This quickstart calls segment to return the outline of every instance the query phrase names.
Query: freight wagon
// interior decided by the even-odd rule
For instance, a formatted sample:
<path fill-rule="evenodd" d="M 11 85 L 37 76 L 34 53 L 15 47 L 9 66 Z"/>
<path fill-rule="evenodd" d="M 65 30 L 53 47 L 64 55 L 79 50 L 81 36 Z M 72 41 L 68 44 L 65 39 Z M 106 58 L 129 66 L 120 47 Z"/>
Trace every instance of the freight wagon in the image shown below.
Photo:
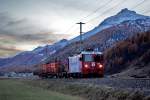
<path fill-rule="evenodd" d="M 39 76 L 42 77 L 49 78 L 47 77 L 52 78 L 53 77 L 57 78 L 60 77 L 58 78 L 64 77 L 68 77 L 66 76 L 67 74 L 66 75 L 67 71 L 65 71 L 66 67 L 65 69 L 64 65 L 61 65 L 63 64 L 59 61 L 57 61 L 53 62 L 44 64 L 41 66 L 41 70 Z"/>
<path fill-rule="evenodd" d="M 75 78 L 88 77 L 103 77 L 104 73 L 104 58 L 102 52 L 88 51 L 84 51 L 82 52 L 78 55 L 72 56 L 73 57 L 68 57 L 68 63 L 65 67 L 60 61 L 56 61 L 52 63 L 43 64 L 42 67 L 41 73 L 40 76 L 45 77 L 54 77 L 59 78 L 57 77 L 61 78 L 63 77 L 67 78 L 71 77 Z"/>

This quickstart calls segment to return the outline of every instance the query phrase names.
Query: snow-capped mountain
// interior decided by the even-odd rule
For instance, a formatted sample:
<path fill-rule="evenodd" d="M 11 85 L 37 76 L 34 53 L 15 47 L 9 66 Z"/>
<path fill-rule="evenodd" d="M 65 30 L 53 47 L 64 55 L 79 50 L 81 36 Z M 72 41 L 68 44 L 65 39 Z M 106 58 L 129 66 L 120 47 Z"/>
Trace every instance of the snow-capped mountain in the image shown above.
<path fill-rule="evenodd" d="M 139 33 L 145 32 L 150 30 L 150 17 L 146 16 L 143 16 L 136 13 L 134 11 L 130 11 L 126 9 L 124 9 L 116 15 L 108 18 L 103 21 L 99 26 L 92 30 L 84 34 L 83 35 L 84 38 L 82 47 L 83 49 L 90 48 L 97 49 L 101 51 L 103 51 L 113 46 L 118 42 L 124 40 L 133 36 Z M 78 42 L 72 42 L 72 39 L 68 46 L 62 49 L 61 50 L 61 51 L 58 50 L 55 54 L 50 57 L 49 60 L 54 60 L 55 58 L 56 57 L 60 59 L 64 58 L 63 59 L 68 57 L 69 56 L 80 52 L 80 43 Z M 101 26 L 110 26 L 107 28 L 102 29 Z M 111 26 L 108 24 L 111 24 L 113 23 L 115 24 Z M 77 37 L 73 39 L 78 39 L 78 37 Z M 95 32 L 94 34 L 92 33 Z M 85 37 L 88 36 L 90 37 Z M 117 20 L 118 19 L 120 20 Z"/>
<path fill-rule="evenodd" d="M 45 55 L 50 55 L 52 53 L 61 48 L 62 48 L 67 45 L 68 41 L 69 40 L 63 39 L 57 42 L 52 45 L 47 45 L 43 47 L 40 46 L 36 48 L 32 51 L 30 52 L 34 53 L 37 53 Z M 45 54 L 44 53 L 45 51 Z"/>
<path fill-rule="evenodd" d="M 136 13 L 135 11 L 131 11 L 126 8 L 124 9 L 123 9 L 118 13 L 116 14 L 118 15 L 112 16 L 103 21 L 99 26 L 99 27 L 102 26 L 107 26 L 116 25 L 122 23 L 122 22 L 130 20 L 131 21 L 132 20 L 143 19 L 150 18 L 147 16 L 141 15 Z"/>
<path fill-rule="evenodd" d="M 83 43 L 83 48 L 89 47 L 93 48 L 97 48 L 100 50 L 106 50 L 106 48 L 108 48 L 114 45 L 115 45 L 116 42 L 123 40 L 134 35 L 138 33 L 144 32 L 150 30 L 150 17 L 138 14 L 136 12 L 128 10 L 129 9 L 123 9 L 122 11 L 117 14 L 106 19 L 95 28 L 92 30 L 82 35 L 84 40 Z M 45 61 L 49 56 L 49 61 L 51 58 L 55 58 L 57 57 L 61 59 L 64 59 L 73 54 L 80 51 L 78 51 L 80 47 L 81 46 L 77 43 L 74 42 L 77 41 L 80 39 L 80 37 L 78 36 L 73 39 L 68 41 L 64 39 L 52 45 L 47 45 L 43 47 L 38 47 L 32 51 L 26 51 L 19 54 L 11 58 L 5 59 L 0 59 L 0 66 L 3 67 L 9 67 L 16 66 L 14 67 L 29 66 L 33 66 L 39 64 L 39 63 Z"/>
<path fill-rule="evenodd" d="M 0 59 L 0 67 L 16 67 L 20 66 L 18 67 L 31 66 L 36 65 L 42 62 L 43 61 L 49 56 L 54 53 L 58 50 L 62 48 L 67 45 L 68 41 L 66 39 L 62 39 L 64 40 L 61 40 L 57 42 L 52 45 L 47 45 L 42 47 L 38 47 L 31 51 L 25 51 L 20 53 L 15 56 L 10 58 Z"/>
<path fill-rule="evenodd" d="M 119 24 L 125 21 L 133 21 L 139 19 L 145 19 L 150 18 L 149 16 L 146 16 L 138 14 L 134 11 L 131 11 L 126 8 L 124 9 L 123 9 L 118 13 L 117 14 L 106 19 L 96 27 L 94 29 L 83 34 L 83 40 L 86 39 L 91 36 L 103 30 L 108 28 Z M 74 38 L 69 41 L 69 43 L 76 42 L 74 41 L 78 41 L 80 40 L 80 36 L 78 36 Z"/>

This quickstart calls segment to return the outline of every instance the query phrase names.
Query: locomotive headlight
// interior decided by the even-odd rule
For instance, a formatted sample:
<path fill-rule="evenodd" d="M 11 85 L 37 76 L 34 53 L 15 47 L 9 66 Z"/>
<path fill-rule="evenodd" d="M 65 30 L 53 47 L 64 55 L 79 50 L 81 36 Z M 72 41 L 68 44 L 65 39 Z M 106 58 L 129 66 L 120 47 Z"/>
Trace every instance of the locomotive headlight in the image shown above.
<path fill-rule="evenodd" d="M 99 64 L 99 68 L 102 68 L 104 66 L 101 64 Z"/>
<path fill-rule="evenodd" d="M 85 64 L 84 67 L 87 68 L 88 68 L 88 64 Z"/>

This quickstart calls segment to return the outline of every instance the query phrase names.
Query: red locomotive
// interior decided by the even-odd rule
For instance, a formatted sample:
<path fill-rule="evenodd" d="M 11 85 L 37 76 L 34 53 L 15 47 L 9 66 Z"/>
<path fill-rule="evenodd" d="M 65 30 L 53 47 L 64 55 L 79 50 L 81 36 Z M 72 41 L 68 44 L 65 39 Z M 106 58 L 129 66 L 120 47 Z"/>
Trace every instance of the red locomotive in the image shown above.
<path fill-rule="evenodd" d="M 77 78 L 86 77 L 103 77 L 104 73 L 104 58 L 102 53 L 101 52 L 89 51 L 83 51 L 85 52 L 81 52 L 81 54 L 70 57 L 68 57 L 68 63 L 65 67 L 60 61 L 56 61 L 52 63 L 44 64 L 42 65 L 41 76 L 44 77 L 73 77 Z"/>
<path fill-rule="evenodd" d="M 104 59 L 103 58 L 103 54 L 100 52 L 88 51 L 84 51 L 86 52 L 82 52 L 80 53 L 82 54 L 71 57 L 69 57 L 69 67 L 68 65 L 69 70 L 68 72 L 71 77 L 88 77 L 95 76 L 100 77 L 100 76 L 102 77 L 104 72 L 104 68 L 103 63 Z"/>

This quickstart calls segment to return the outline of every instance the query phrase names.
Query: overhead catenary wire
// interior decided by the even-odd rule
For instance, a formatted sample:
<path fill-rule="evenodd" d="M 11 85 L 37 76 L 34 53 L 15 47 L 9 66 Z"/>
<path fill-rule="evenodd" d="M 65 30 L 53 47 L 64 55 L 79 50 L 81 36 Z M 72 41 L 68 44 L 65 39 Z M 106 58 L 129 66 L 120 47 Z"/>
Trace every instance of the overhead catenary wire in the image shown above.
<path fill-rule="evenodd" d="M 123 0 L 114 6 L 108 9 L 99 15 L 87 21 L 86 23 L 88 23 L 100 17 L 100 16 L 105 14 L 111 11 L 122 4 L 123 4 L 124 1 L 127 1 L 125 0 Z"/>
<path fill-rule="evenodd" d="M 90 21 L 84 22 L 87 23 L 91 22 L 91 21 L 96 19 L 99 18 L 100 15 L 110 12 L 111 10 L 117 7 L 123 3 L 123 2 L 127 0 L 123 0 L 116 5 L 105 11 L 98 16 L 89 20 Z M 101 9 L 103 8 L 99 7 L 99 10 L 97 7 L 97 9 L 92 12 L 94 13 L 90 13 L 91 15 L 87 15 L 86 18 L 90 16 L 100 10 Z M 103 7 L 104 7 L 110 4 L 113 0 L 108 0 L 111 2 L 107 2 Z M 72 28 L 73 28 L 75 24 L 73 24 L 68 30 L 67 32 Z M 81 21 L 80 19 L 79 21 Z M 84 16 L 84 18 L 85 18 L 85 17 Z M 82 17 L 82 19 L 83 19 L 83 18 Z"/>
<path fill-rule="evenodd" d="M 134 9 L 138 7 L 144 3 L 146 3 L 144 2 L 148 0 L 143 0 L 143 1 L 139 3 L 130 9 Z"/>
<path fill-rule="evenodd" d="M 143 13 L 144 14 L 150 13 L 150 10 L 148 10 Z"/>
<path fill-rule="evenodd" d="M 102 9 L 113 1 L 114 0 L 110 0 L 108 1 L 104 4 L 101 6 L 97 8 L 89 14 L 85 16 L 76 22 L 80 22 L 80 21 L 91 16 L 97 12 L 101 9 Z M 76 24 L 73 24 L 72 26 L 67 29 L 64 33 L 68 33 Z M 98 1 L 99 0 L 97 0 L 97 1 Z"/>
<path fill-rule="evenodd" d="M 110 0 L 104 4 L 96 9 L 92 12 L 86 16 L 81 19 L 80 21 L 83 19 L 87 18 L 94 14 L 105 7 L 106 6 L 114 0 Z"/>
<path fill-rule="evenodd" d="M 91 21 L 96 19 L 100 17 L 98 16 L 105 14 L 109 12 L 121 4 L 123 2 L 120 2 L 120 3 L 113 7 L 105 11 L 96 17 L 91 19 L 92 20 L 87 21 L 86 23 L 92 22 Z M 143 0 L 143 1 L 139 3 L 130 9 L 134 9 L 138 7 L 147 1 L 148 0 Z M 148 11 L 144 12 L 146 13 L 150 12 L 150 10 Z M 126 0 L 122 0 L 124 1 Z"/>
<path fill-rule="evenodd" d="M 98 19 L 100 16 L 105 14 L 111 11 L 116 8 L 122 4 L 123 4 L 123 2 L 127 1 L 125 0 L 124 0 L 120 2 L 116 5 L 108 9 L 99 15 L 85 22 L 85 23 L 89 23 L 94 20 Z M 96 9 L 92 12 L 86 16 L 80 19 L 84 19 L 87 18 L 91 16 L 97 12 L 101 9 L 110 4 L 113 0 L 109 0 L 105 5 L 103 5 L 100 7 Z M 131 9 L 134 9 L 140 6 L 146 2 L 148 0 L 143 0 L 143 1 L 132 7 Z M 77 24 L 73 24 L 68 30 L 67 32 L 69 32 L 69 30 L 70 30 Z M 143 13 L 149 13 L 150 11 L 150 10 L 145 12 Z M 80 21 L 82 20 L 78 20 Z M 103 6 L 103 7 L 102 8 L 102 6 Z"/>
<path fill-rule="evenodd" d="M 62 33 L 67 33 L 77 24 L 74 24 L 70 27 L 64 32 Z"/>
<path fill-rule="evenodd" d="M 84 23 L 89 23 L 94 20 L 98 18 L 99 18 L 99 16 L 109 12 L 115 8 L 119 6 L 125 2 L 123 1 L 127 1 L 128 0 L 123 0 L 117 4 L 109 9 L 108 9 L 96 17 L 89 20 L 90 21 L 88 21 Z M 110 2 L 109 1 L 109 3 L 110 3 Z"/>
<path fill-rule="evenodd" d="M 120 3 L 113 7 L 105 11 L 99 15 L 97 17 L 93 18 L 86 22 L 86 23 L 90 23 L 91 21 L 95 20 L 100 17 L 100 15 L 103 15 L 109 12 L 115 8 L 119 6 L 120 6 L 121 2 L 123 4 L 121 1 Z M 144 3 L 146 3 L 144 2 L 148 0 L 145 0 L 139 3 L 133 7 L 131 8 L 134 9 L 138 7 Z M 148 13 L 150 11 L 145 12 Z M 124 0 L 124 1 L 125 1 L 126 0 Z"/>

